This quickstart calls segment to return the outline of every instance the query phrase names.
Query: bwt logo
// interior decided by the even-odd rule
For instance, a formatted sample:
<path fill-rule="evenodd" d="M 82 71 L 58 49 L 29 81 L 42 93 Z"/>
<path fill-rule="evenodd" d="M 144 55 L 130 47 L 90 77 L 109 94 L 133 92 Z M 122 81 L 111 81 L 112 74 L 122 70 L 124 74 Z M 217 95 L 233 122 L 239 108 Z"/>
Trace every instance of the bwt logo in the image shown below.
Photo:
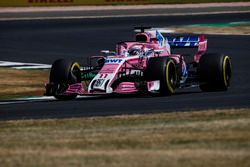
<path fill-rule="evenodd" d="M 110 63 L 114 63 L 114 64 L 118 63 L 118 64 L 122 62 L 122 59 L 106 59 L 105 62 L 106 64 Z"/>

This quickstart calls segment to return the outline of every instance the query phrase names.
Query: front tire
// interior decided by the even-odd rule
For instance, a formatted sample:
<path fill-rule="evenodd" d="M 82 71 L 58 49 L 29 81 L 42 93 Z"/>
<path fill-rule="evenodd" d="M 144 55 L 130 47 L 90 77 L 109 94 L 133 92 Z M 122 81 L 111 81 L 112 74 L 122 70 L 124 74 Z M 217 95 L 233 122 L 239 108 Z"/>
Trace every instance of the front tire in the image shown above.
<path fill-rule="evenodd" d="M 160 94 L 163 95 L 171 95 L 175 93 L 175 87 L 177 83 L 177 75 L 175 62 L 171 59 L 167 57 L 154 57 L 149 59 L 147 68 L 145 71 L 145 76 L 147 81 L 160 80 Z"/>
<path fill-rule="evenodd" d="M 200 89 L 203 91 L 226 91 L 230 85 L 231 78 L 232 74 L 232 69 L 230 57 L 223 54 L 213 53 L 209 53 L 211 54 L 204 54 L 201 58 L 199 64 L 199 75 Z"/>
<path fill-rule="evenodd" d="M 62 59 L 58 59 L 60 60 L 56 60 L 52 65 L 52 67 L 50 73 L 50 83 L 53 83 L 54 85 L 58 85 L 58 89 L 55 93 L 54 96 L 56 99 L 63 100 L 70 100 L 76 98 L 77 94 L 63 95 L 62 93 L 66 90 L 68 85 L 81 82 L 81 78 L 80 65 L 76 62 L 68 60 Z"/>

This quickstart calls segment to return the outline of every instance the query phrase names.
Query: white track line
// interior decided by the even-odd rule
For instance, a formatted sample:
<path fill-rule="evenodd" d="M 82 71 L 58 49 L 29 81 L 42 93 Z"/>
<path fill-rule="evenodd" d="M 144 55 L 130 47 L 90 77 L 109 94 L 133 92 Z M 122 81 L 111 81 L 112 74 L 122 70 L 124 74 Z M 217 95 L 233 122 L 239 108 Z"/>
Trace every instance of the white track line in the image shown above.
<path fill-rule="evenodd" d="M 19 69 L 47 69 L 51 68 L 51 65 L 44 65 L 40 64 L 42 65 L 27 66 L 19 67 L 14 67 L 12 68 Z"/>
<path fill-rule="evenodd" d="M 0 102 L 0 105 L 4 105 L 13 104 L 22 104 L 27 102 L 25 101 L 9 101 L 5 102 Z"/>
<path fill-rule="evenodd" d="M 0 67 L 8 67 L 16 69 L 47 69 L 51 68 L 51 65 L 46 64 L 30 63 L 15 62 L 5 61 L 0 61 Z"/>
<path fill-rule="evenodd" d="M 0 105 L 15 104 L 20 104 L 32 102 L 36 102 L 51 101 L 60 101 L 56 99 L 52 96 L 42 96 L 40 97 L 29 97 L 19 98 L 8 101 L 3 101 L 1 102 L 0 100 Z M 79 95 L 76 99 L 92 98 L 97 98 L 102 96 L 100 95 L 95 95 L 97 96 L 89 95 L 91 96 L 86 96 Z"/>
<path fill-rule="evenodd" d="M 43 96 L 39 97 L 35 97 L 19 98 L 8 101 L 4 101 L 0 102 L 0 105 L 13 104 L 21 104 L 31 102 L 37 102 L 46 101 L 50 101 L 57 100 L 53 97 L 49 96 Z"/>
<path fill-rule="evenodd" d="M 55 100 L 55 98 L 51 96 L 42 96 L 40 97 L 27 97 L 15 99 L 16 100 L 22 101 L 27 100 L 25 101 L 32 100 Z"/>

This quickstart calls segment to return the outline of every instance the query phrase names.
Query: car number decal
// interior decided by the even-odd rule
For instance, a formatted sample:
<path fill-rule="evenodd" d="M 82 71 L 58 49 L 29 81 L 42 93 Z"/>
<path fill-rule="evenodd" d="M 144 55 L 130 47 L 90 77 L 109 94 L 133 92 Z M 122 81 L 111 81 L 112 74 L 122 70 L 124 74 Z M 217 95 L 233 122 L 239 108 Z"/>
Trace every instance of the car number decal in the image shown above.
<path fill-rule="evenodd" d="M 104 81 L 104 79 L 97 79 L 94 85 L 94 87 L 101 87 Z"/>

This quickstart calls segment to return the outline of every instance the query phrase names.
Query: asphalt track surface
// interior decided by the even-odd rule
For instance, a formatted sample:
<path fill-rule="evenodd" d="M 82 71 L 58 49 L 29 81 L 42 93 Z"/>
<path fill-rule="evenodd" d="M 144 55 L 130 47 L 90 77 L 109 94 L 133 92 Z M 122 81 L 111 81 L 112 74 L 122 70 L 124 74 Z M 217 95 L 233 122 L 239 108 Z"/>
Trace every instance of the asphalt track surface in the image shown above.
<path fill-rule="evenodd" d="M 109 49 L 113 50 L 116 43 L 122 40 L 132 40 L 133 36 L 132 27 L 140 25 L 159 27 L 164 27 L 172 25 L 180 25 L 210 23 L 224 23 L 238 21 L 249 21 L 250 13 L 240 14 L 226 14 L 194 16 L 168 16 L 140 17 L 132 18 L 128 17 L 118 18 L 86 19 L 78 19 L 22 21 L 0 21 L 0 53 L 1 61 L 16 61 L 38 63 L 46 63 L 51 64 L 56 58 L 70 58 L 82 62 L 89 56 L 98 54 L 101 49 Z M 202 92 L 197 88 L 189 89 L 178 91 L 176 95 L 168 97 L 134 96 L 127 96 L 119 97 L 115 96 L 109 97 L 87 98 L 68 101 L 47 101 L 0 105 L 0 120 L 53 118 L 64 118 L 94 116 L 123 115 L 121 114 L 136 114 L 180 111 L 232 108 L 241 108 L 250 107 L 250 74 L 249 70 L 250 66 L 250 36 L 242 36 L 208 35 L 208 52 L 220 52 L 230 56 L 232 60 L 233 70 L 233 76 L 231 86 L 227 92 Z"/>

